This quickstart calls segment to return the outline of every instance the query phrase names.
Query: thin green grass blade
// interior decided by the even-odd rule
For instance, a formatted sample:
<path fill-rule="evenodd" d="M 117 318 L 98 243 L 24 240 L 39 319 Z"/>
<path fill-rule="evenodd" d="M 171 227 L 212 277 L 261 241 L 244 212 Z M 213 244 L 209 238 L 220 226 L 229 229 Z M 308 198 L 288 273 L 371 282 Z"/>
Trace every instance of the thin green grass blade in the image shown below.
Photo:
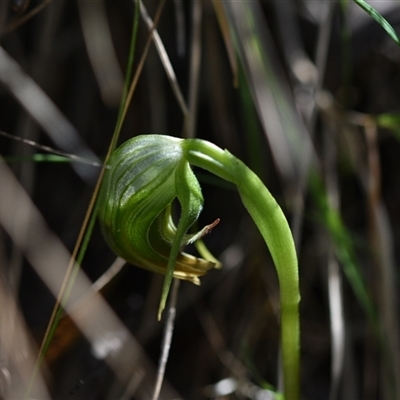
<path fill-rule="evenodd" d="M 14 156 L 4 157 L 3 160 L 4 161 L 8 163 L 21 162 L 26 162 L 26 161 L 38 163 L 40 162 L 61 163 L 69 163 L 74 161 L 67 157 L 50 154 L 41 154 L 37 153 L 39 154 L 34 154 L 30 156 Z"/>
<path fill-rule="evenodd" d="M 137 34 L 139 25 L 140 9 L 140 2 L 136 1 L 135 7 L 133 23 L 130 46 L 128 62 L 125 79 L 123 90 L 123 93 L 119 110 L 116 124 L 114 132 L 111 141 L 111 151 L 113 151 L 116 147 L 123 122 L 123 116 L 125 107 L 132 78 L 133 70 L 133 64 L 136 46 L 137 38 Z"/>
<path fill-rule="evenodd" d="M 365 1 L 363 0 L 352 0 L 371 16 L 387 33 L 395 42 L 396 44 L 400 46 L 400 39 L 393 27 L 390 24 L 380 13 Z"/>

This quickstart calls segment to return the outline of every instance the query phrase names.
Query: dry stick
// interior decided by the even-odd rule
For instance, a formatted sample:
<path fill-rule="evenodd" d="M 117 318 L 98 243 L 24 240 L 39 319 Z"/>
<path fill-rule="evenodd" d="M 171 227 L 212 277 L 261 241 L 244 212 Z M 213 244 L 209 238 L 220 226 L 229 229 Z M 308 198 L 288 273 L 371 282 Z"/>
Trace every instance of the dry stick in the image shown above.
<path fill-rule="evenodd" d="M 41 10 L 52 2 L 52 0 L 44 0 L 43 2 L 38 5 L 33 9 L 29 12 L 25 14 L 21 17 L 15 21 L 10 22 L 5 28 L 4 31 L 0 31 L 0 37 L 6 35 L 19 27 L 25 23 L 32 18 L 41 11 Z"/>
<path fill-rule="evenodd" d="M 188 117 L 189 111 L 186 103 L 183 96 L 177 80 L 176 76 L 169 58 L 161 39 L 158 33 L 155 28 L 157 15 L 153 22 L 148 14 L 146 9 L 142 2 L 143 1 L 139 1 L 140 5 L 140 9 L 141 15 L 144 21 L 150 30 L 150 34 L 153 34 L 154 40 L 155 45 L 159 55 L 161 61 L 163 65 L 172 89 L 186 121 Z"/>
<path fill-rule="evenodd" d="M 96 167 L 102 167 L 103 164 L 95 160 L 89 160 L 89 159 L 72 154 L 60 151 L 52 147 L 44 145 L 39 144 L 35 141 L 23 138 L 16 136 L 4 131 L 0 131 L 0 135 L 5 137 L 28 145 L 55 155 L 67 158 L 72 160 L 78 162 Z"/>
<path fill-rule="evenodd" d="M 124 265 L 127 264 L 125 260 L 119 257 L 117 257 L 112 264 L 92 285 L 93 291 L 98 292 L 104 288 L 121 270 Z"/>
<path fill-rule="evenodd" d="M 127 95 L 126 102 L 120 119 L 122 124 L 123 119 L 124 120 L 130 103 L 134 92 L 136 87 L 148 53 L 151 44 L 154 38 L 154 34 L 159 21 L 165 1 L 166 0 L 161 0 L 157 9 L 156 12 L 152 27 L 150 29 L 148 38 L 144 48 L 142 56 L 140 60 L 134 77 L 131 84 L 129 91 Z M 142 8 L 143 4 L 140 4 L 140 8 Z"/>
<path fill-rule="evenodd" d="M 168 359 L 172 338 L 173 334 L 175 318 L 176 314 L 176 307 L 178 295 L 178 292 L 180 281 L 179 279 L 174 279 L 173 282 L 166 324 L 163 335 L 162 348 L 161 356 L 160 356 L 156 382 L 153 393 L 152 400 L 158 400 L 162 385 L 165 373 L 166 366 Z"/>
<path fill-rule="evenodd" d="M 91 288 L 92 289 L 89 294 L 77 299 L 71 306 L 70 315 L 74 311 L 79 309 L 81 305 L 93 299 L 94 294 L 96 294 L 102 290 L 122 269 L 125 265 L 126 261 L 120 257 L 117 257 L 111 265 L 96 281 L 92 283 Z"/>
<path fill-rule="evenodd" d="M 106 167 L 106 163 L 112 152 L 117 138 L 113 137 L 106 156 L 106 161 L 102 168 L 86 213 L 73 251 L 71 257 L 63 282 L 54 307 L 40 347 L 39 355 L 43 354 L 45 346 L 51 333 L 53 324 L 55 320 L 62 301 L 63 300 L 70 277 L 76 265 L 75 261 L 82 243 L 83 239 L 91 217 L 100 188 L 103 177 Z M 127 96 L 125 104 L 120 121 L 123 121 L 125 117 L 135 89 L 153 38 L 153 32 L 158 23 L 165 0 L 161 0 L 156 13 L 153 26 L 148 37 L 147 42 Z M 42 359 L 40 355 L 36 362 L 32 380 L 33 381 L 40 366 Z M 122 122 L 120 122 L 116 130 L 118 133 L 122 125 Z"/>

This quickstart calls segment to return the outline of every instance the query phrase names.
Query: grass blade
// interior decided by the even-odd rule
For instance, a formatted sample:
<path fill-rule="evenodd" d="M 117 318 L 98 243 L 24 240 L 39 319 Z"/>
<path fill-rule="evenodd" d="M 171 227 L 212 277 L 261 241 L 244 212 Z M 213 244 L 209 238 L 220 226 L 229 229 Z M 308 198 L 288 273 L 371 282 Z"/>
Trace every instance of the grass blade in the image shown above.
<path fill-rule="evenodd" d="M 396 44 L 400 46 L 400 39 L 396 32 L 389 22 L 375 9 L 365 1 L 363 0 L 352 0 L 371 16 L 387 33 L 395 42 Z"/>

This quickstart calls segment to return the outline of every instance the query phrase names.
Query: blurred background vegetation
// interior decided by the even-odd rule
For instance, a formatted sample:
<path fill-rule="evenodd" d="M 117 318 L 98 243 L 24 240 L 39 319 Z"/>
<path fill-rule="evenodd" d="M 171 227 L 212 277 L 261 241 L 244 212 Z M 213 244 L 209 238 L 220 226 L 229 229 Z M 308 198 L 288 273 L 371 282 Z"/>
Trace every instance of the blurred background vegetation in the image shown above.
<path fill-rule="evenodd" d="M 150 48 L 121 133 L 120 142 L 144 132 L 194 136 L 212 141 L 244 160 L 263 180 L 288 216 L 298 250 L 301 288 L 302 390 L 303 399 L 400 399 L 400 369 L 398 291 L 399 286 L 400 196 L 399 139 L 400 125 L 400 49 L 379 24 L 352 1 L 226 1 L 166 0 L 157 29 L 176 77 L 172 86 L 153 42 Z M 115 126 L 129 52 L 136 3 L 129 1 L 60 1 L 10 0 L 0 2 L 0 131 L 91 160 L 104 160 Z M 180 288 L 174 336 L 160 399 L 273 399 L 279 387 L 279 292 L 275 271 L 264 243 L 245 211 L 235 190 L 197 170 L 206 202 L 200 223 L 222 220 L 205 242 L 224 265 L 222 270 L 209 272 L 199 288 L 184 282 Z M 9 166 L 52 232 L 72 252 L 100 170 L 98 166 L 54 160 L 44 150 L 0 135 L 0 153 L 5 159 L 0 176 L 0 193 L 11 195 L 11 203 L 1 203 L 4 230 L 0 228 L 0 399 L 19 399 L 25 388 L 56 299 L 40 276 L 28 243 L 52 263 L 40 230 L 19 225 L 21 216 L 31 212 L 18 191 L 12 190 L 4 168 Z M 163 277 L 127 265 L 100 290 L 121 322 L 99 332 L 99 342 L 84 337 L 68 317 L 62 318 L 44 360 L 43 385 L 33 388 L 31 399 L 148 399 L 153 387 L 164 325 L 155 319 Z M 96 225 L 81 269 L 94 281 L 102 276 L 115 260 Z M 400 22 L 400 8 L 397 2 L 374 1 L 373 5 L 396 30 Z M 141 15 L 133 64 L 136 71 L 150 33 Z M 91 309 L 83 302 L 78 305 L 90 325 L 92 314 L 107 315 L 101 308 Z M 184 130 L 185 116 L 176 95 L 178 85 L 191 120 L 190 129 Z M 153 18 L 159 2 L 144 1 L 149 15 Z M 106 362 L 109 358 L 124 372 L 122 376 Z M 136 354 L 122 366 L 124 352 Z M 11 229 L 4 216 L 16 224 Z M 124 340 L 130 334 L 130 348 Z"/>

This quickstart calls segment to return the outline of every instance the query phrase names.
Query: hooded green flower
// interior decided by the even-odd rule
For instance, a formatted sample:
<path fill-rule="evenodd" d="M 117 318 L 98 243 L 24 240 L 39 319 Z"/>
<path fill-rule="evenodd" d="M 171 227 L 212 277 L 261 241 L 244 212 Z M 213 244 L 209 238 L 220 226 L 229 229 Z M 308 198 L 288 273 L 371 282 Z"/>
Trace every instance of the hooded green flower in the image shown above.
<path fill-rule="evenodd" d="M 197 239 L 203 232 L 193 235 L 187 235 L 186 232 L 198 218 L 202 209 L 203 199 L 199 184 L 183 154 L 181 145 L 184 140 L 171 137 L 158 135 L 142 135 L 127 141 L 113 153 L 103 181 L 99 199 L 100 218 L 103 234 L 112 250 L 128 262 L 151 271 L 166 274 L 169 259 L 176 250 L 173 245 L 179 250 L 182 246 Z M 216 263 L 178 251 L 173 268 L 173 277 L 199 284 L 199 277 L 203 275 L 210 269 L 216 267 Z M 180 203 L 181 213 L 177 229 L 171 216 L 171 204 L 176 197 Z"/>

